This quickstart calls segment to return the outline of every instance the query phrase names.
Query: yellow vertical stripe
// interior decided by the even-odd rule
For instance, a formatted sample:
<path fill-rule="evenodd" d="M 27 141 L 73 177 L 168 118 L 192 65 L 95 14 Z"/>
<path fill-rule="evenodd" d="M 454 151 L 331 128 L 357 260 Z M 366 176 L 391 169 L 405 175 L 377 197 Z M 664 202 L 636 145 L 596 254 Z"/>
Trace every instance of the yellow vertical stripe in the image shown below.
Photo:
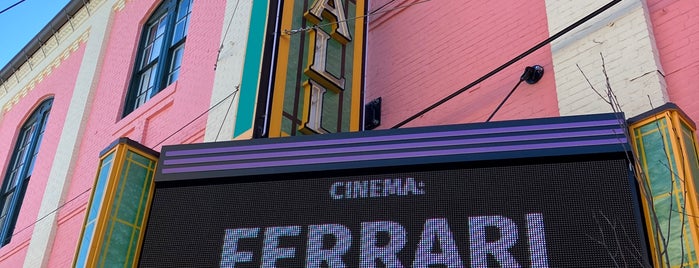
<path fill-rule="evenodd" d="M 350 122 L 350 131 L 359 131 L 361 128 L 361 113 L 363 101 L 362 98 L 362 86 L 364 59 L 364 24 L 365 18 L 359 15 L 361 14 L 356 14 L 357 18 L 355 28 L 354 52 L 353 53 L 354 58 L 353 63 L 354 64 L 352 73 L 353 77 L 351 99 Z M 362 12 L 362 15 L 365 11 L 365 0 L 356 0 L 356 12 Z"/>
<path fill-rule="evenodd" d="M 114 158 L 114 163 L 111 171 L 109 175 L 108 183 L 105 185 L 104 194 L 95 224 L 95 235 L 93 241 L 91 242 L 91 246 L 86 263 L 88 267 L 96 267 L 99 256 L 102 251 L 101 247 L 108 222 L 109 216 L 111 213 L 111 205 L 119 180 L 119 175 L 124 165 L 126 154 L 126 150 L 125 146 L 117 145 L 116 154 Z"/>
<path fill-rule="evenodd" d="M 697 200 L 693 178 L 699 174 L 693 174 L 692 171 L 691 166 L 698 163 L 690 163 L 689 148 L 684 148 L 685 144 L 691 144 L 691 146 L 695 146 L 694 150 L 696 150 L 696 141 L 694 138 L 696 134 L 696 130 L 690 127 L 691 133 L 690 141 L 686 141 L 682 129 L 683 129 L 682 124 L 689 126 L 679 112 L 673 110 L 671 113 L 673 121 L 673 129 L 676 136 L 673 140 L 675 140 L 679 143 L 678 146 L 684 150 L 679 150 L 677 153 L 682 161 L 682 182 L 685 195 L 684 198 L 686 204 L 683 206 L 684 210 L 682 212 L 688 215 L 698 215 Z M 699 250 L 699 230 L 696 228 L 699 224 L 696 218 L 682 215 L 687 218 L 689 223 L 689 234 L 684 235 L 686 244 L 692 246 L 695 250 Z M 689 264 L 696 262 L 695 256 L 688 252 L 687 255 Z"/>
<path fill-rule="evenodd" d="M 147 158 L 151 161 L 149 168 L 149 172 L 150 179 L 146 178 L 144 181 L 144 185 L 142 189 L 142 197 L 146 199 L 146 203 L 145 206 L 140 206 L 137 215 L 138 220 L 138 214 L 143 213 L 140 224 L 140 229 L 139 236 L 135 239 L 137 239 L 136 247 L 131 267 L 137 267 L 143 242 L 145 235 L 145 224 L 147 223 L 152 200 L 154 195 L 154 182 L 155 170 L 157 170 L 157 166 L 158 158 L 155 157 L 149 154 L 136 149 L 137 148 L 131 148 L 140 155 Z M 149 191 L 145 193 L 146 186 Z M 149 187 L 145 185 L 149 183 Z"/>
<path fill-rule="evenodd" d="M 643 214 L 645 219 L 648 224 L 646 226 L 646 232 L 648 235 L 648 239 L 650 243 L 652 261 L 655 267 L 663 267 L 662 256 L 659 255 L 660 242 L 657 235 L 654 231 L 655 222 L 654 217 L 651 212 L 654 208 L 654 204 L 652 202 L 652 189 L 645 189 L 647 185 L 650 188 L 650 179 L 648 176 L 649 172 L 645 147 L 642 140 L 644 135 L 641 131 L 641 127 L 652 122 L 661 119 L 651 117 L 641 121 L 629 126 L 632 134 L 632 142 L 636 142 L 633 148 L 637 148 L 638 160 L 640 167 L 638 167 L 645 176 L 642 176 L 641 180 L 644 185 L 639 186 L 648 191 L 647 192 L 650 196 L 650 201 L 645 198 L 649 196 L 642 195 Z M 643 174 L 637 174 L 637 176 L 641 176 Z"/>
<path fill-rule="evenodd" d="M 272 102 L 269 131 L 269 137 L 281 137 L 281 128 L 286 82 L 290 44 L 290 40 L 291 36 L 286 34 L 280 34 L 279 40 L 277 60 L 275 70 L 275 84 L 273 89 Z M 280 29 L 284 30 L 291 29 L 293 14 L 285 13 L 282 18 L 282 23 Z M 282 10 L 293 10 L 295 1 L 285 1 Z"/>

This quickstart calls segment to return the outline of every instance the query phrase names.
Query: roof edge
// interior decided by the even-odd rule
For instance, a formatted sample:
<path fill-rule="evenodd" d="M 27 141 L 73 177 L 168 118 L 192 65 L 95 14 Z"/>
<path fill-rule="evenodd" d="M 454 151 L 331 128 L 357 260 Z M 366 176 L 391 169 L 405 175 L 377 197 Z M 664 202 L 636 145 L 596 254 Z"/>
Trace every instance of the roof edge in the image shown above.
<path fill-rule="evenodd" d="M 74 16 L 80 9 L 86 5 L 89 0 L 71 0 L 48 24 L 21 49 L 0 71 L 0 82 L 3 82 L 9 79 L 16 71 L 20 69 L 22 65 L 26 63 L 28 59 L 38 51 L 44 43 L 39 40 L 47 40 L 50 38 Z"/>

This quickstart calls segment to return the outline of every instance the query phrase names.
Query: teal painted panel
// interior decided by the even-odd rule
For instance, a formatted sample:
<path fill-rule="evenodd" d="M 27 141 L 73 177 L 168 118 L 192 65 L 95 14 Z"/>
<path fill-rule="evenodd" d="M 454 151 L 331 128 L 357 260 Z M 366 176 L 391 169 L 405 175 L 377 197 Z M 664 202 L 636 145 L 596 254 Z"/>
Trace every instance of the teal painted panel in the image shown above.
<path fill-rule="evenodd" d="M 120 186 L 117 193 L 114 205 L 114 212 L 117 218 L 136 225 L 139 217 L 140 210 L 144 209 L 141 204 L 144 197 L 144 187 L 151 174 L 150 169 L 146 168 L 152 163 L 146 163 L 146 167 L 133 163 L 136 162 L 127 160 L 125 167 L 126 174 L 120 181 Z M 134 160 L 139 160 L 148 159 L 139 156 L 141 159 L 134 157 Z"/>
<path fill-rule="evenodd" d="M 684 142 L 683 146 L 687 152 L 687 157 L 686 161 L 691 171 L 691 175 L 684 179 L 691 179 L 694 185 L 694 189 L 687 189 L 692 190 L 697 194 L 699 194 L 699 160 L 697 156 L 697 151 L 695 145 L 695 132 L 690 129 L 685 123 L 681 123 L 681 130 L 683 137 Z M 694 246 L 694 244 L 696 237 L 689 236 L 688 239 L 689 239 L 686 250 L 692 256 L 697 256 L 696 254 L 697 250 Z M 691 226 L 687 226 L 687 228 L 691 228 Z"/>
<path fill-rule="evenodd" d="M 699 160 L 697 156 L 697 151 L 695 147 L 695 139 L 694 141 L 695 134 L 689 127 L 682 123 L 682 135 L 683 133 L 685 143 L 684 144 L 685 150 L 687 150 L 688 159 L 687 160 L 689 166 L 692 173 L 690 178 L 693 179 L 694 189 L 688 189 L 693 191 L 699 195 Z"/>
<path fill-rule="evenodd" d="M 111 213 L 109 216 L 104 240 L 100 249 L 100 258 L 98 262 L 101 267 L 129 267 L 136 255 L 137 241 L 141 229 L 141 225 L 148 198 L 148 193 L 153 176 L 154 161 L 128 150 L 126 158 L 121 171 L 115 195 L 111 205 Z"/>
<path fill-rule="evenodd" d="M 127 154 L 127 159 L 129 159 L 146 167 L 150 167 L 153 165 L 153 161 L 145 157 L 131 151 L 130 150 Z"/>
<path fill-rule="evenodd" d="M 268 14 L 269 1 L 252 1 L 253 4 L 252 9 L 250 25 L 244 63 L 241 86 L 238 95 L 239 99 L 238 110 L 236 116 L 236 121 L 234 131 L 234 137 L 242 134 L 252 128 L 259 86 L 259 76 L 261 68 L 266 25 Z M 231 85 L 231 91 L 235 86 Z"/>
<path fill-rule="evenodd" d="M 641 139 L 643 146 L 643 162 L 647 167 L 650 192 L 654 196 L 653 205 L 658 227 L 654 226 L 654 230 L 661 233 L 663 237 L 657 237 L 657 241 L 663 253 L 663 260 L 669 262 L 672 267 L 689 264 L 689 256 L 694 254 L 696 249 L 694 248 L 690 230 L 691 226 L 687 215 L 683 213 L 687 206 L 682 186 L 683 178 L 679 178 L 678 164 L 674 158 L 674 152 L 678 150 L 686 150 L 690 158 L 685 160 L 689 163 L 692 172 L 699 170 L 696 166 L 696 154 L 693 144 L 691 130 L 684 126 L 679 134 L 684 136 L 685 140 L 684 148 L 677 148 L 675 144 L 671 142 L 670 133 L 667 127 L 667 120 L 663 118 L 641 127 L 637 133 L 644 135 Z"/>
<path fill-rule="evenodd" d="M 154 170 L 149 170 L 143 183 L 144 184 L 141 198 L 139 204 L 139 210 L 136 217 L 136 221 L 139 227 L 142 227 L 142 224 L 145 213 L 148 209 L 147 205 L 149 200 L 151 197 L 149 194 L 152 183 L 154 176 Z"/>
<path fill-rule="evenodd" d="M 674 169 L 675 164 L 668 161 L 668 155 L 665 151 L 666 140 L 663 139 L 667 137 L 667 131 L 663 129 L 663 133 L 661 136 L 660 132 L 654 132 L 643 137 L 642 141 L 644 146 L 646 159 L 645 162 L 648 166 L 648 176 L 652 193 L 655 196 L 663 193 L 667 193 L 672 190 L 673 182 L 673 174 L 670 168 Z M 672 150 L 668 153 L 672 155 Z"/>
<path fill-rule="evenodd" d="M 111 235 L 104 241 L 102 249 L 107 251 L 102 255 L 105 259 L 100 260 L 101 267 L 130 267 L 127 265 L 128 256 L 130 256 L 129 249 L 133 235 L 133 227 L 124 224 L 119 222 L 112 221 L 110 224 L 110 231 Z"/>

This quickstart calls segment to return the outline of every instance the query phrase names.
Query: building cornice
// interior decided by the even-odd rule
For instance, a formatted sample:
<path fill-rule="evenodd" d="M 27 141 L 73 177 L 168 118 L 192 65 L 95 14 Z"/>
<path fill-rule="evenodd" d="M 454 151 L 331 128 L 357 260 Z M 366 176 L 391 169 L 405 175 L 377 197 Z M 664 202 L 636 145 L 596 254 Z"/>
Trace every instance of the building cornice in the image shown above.
<path fill-rule="evenodd" d="M 105 0 L 72 0 L 6 65 L 0 71 L 0 101 L 3 105 L 2 113 L 7 111 L 64 61 L 72 52 L 76 51 L 80 43 L 86 41 L 89 34 L 89 27 L 83 27 L 94 12 Z"/>

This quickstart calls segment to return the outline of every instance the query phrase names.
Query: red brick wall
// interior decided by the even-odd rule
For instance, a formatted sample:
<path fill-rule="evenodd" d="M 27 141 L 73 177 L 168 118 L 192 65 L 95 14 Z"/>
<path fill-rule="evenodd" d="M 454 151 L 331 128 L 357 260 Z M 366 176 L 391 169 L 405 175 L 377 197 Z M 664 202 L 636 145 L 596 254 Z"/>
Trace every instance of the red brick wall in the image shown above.
<path fill-rule="evenodd" d="M 385 7 L 380 11 L 390 11 L 370 16 L 367 51 L 366 90 L 365 101 L 382 96 L 382 129 L 390 127 L 472 82 L 547 38 L 548 32 L 544 1 L 532 2 L 522 2 L 501 0 L 491 1 L 430 1 L 398 0 Z M 523 83 L 493 119 L 498 120 L 558 116 L 558 110 L 550 48 L 546 46 L 541 49 L 406 126 L 434 125 L 484 121 L 515 85 L 526 66 L 538 64 L 545 67 L 546 73 L 541 81 L 533 86 Z M 371 12 L 389 1 L 378 1 L 369 7 Z"/>
<path fill-rule="evenodd" d="M 225 0 L 199 1 L 194 2 L 181 72 L 178 81 L 169 86 L 143 105 L 124 118 L 121 117 L 141 34 L 143 24 L 161 1 L 145 0 L 143 1 L 127 1 L 123 9 L 114 12 L 110 32 L 105 44 L 106 48 L 103 53 L 103 62 L 98 72 L 97 83 L 89 118 L 86 125 L 66 200 L 77 199 L 60 210 L 57 230 L 49 261 L 49 267 L 66 267 L 71 265 L 77 246 L 87 205 L 96 174 L 100 151 L 120 137 L 128 137 L 156 150 L 160 150 L 162 145 L 187 143 L 203 141 L 203 133 L 206 123 L 206 116 L 196 119 L 200 115 L 208 110 L 214 78 L 214 66 L 220 42 L 225 8 Z"/>
<path fill-rule="evenodd" d="M 671 101 L 677 103 L 694 121 L 699 120 L 699 100 L 696 96 L 699 88 L 699 1 L 661 0 L 649 0 L 648 5 L 659 56 L 667 84 L 667 90 Z"/>
<path fill-rule="evenodd" d="M 18 219 L 14 230 L 15 234 L 9 244 L 0 248 L 0 267 L 22 267 L 29 243 L 36 221 L 40 217 L 39 210 L 52 165 L 59 163 L 64 157 L 55 155 L 65 120 L 71 120 L 67 114 L 79 69 L 85 50 L 85 43 L 81 45 L 30 90 L 8 112 L 4 113 L 0 119 L 0 138 L 3 144 L 0 148 L 0 176 L 4 180 L 17 139 L 20 128 L 38 105 L 43 101 L 51 97 L 54 98 L 45 131 L 35 163 L 34 167 L 20 211 Z"/>

